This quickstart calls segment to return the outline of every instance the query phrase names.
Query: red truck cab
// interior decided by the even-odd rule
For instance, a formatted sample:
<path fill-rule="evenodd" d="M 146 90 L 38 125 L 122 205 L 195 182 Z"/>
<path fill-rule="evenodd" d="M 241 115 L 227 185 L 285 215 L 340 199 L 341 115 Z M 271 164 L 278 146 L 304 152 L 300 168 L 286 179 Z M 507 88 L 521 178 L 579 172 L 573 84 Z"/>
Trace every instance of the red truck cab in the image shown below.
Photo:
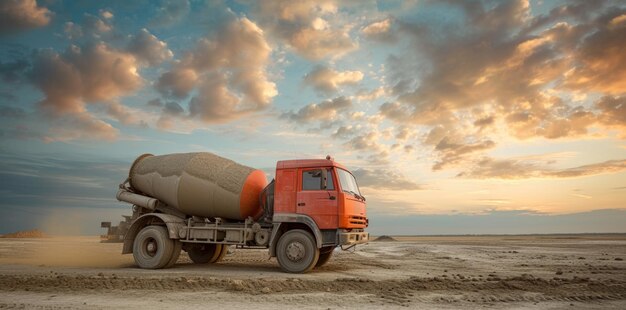
<path fill-rule="evenodd" d="M 277 162 L 274 195 L 274 206 L 273 223 L 298 221 L 294 218 L 300 218 L 304 221 L 312 221 L 319 230 L 320 238 L 319 243 L 320 247 L 342 245 L 349 245 L 367 242 L 370 235 L 363 230 L 369 225 L 366 213 L 366 202 L 359 189 L 355 178 L 347 168 L 327 156 L 327 159 L 286 160 Z"/>

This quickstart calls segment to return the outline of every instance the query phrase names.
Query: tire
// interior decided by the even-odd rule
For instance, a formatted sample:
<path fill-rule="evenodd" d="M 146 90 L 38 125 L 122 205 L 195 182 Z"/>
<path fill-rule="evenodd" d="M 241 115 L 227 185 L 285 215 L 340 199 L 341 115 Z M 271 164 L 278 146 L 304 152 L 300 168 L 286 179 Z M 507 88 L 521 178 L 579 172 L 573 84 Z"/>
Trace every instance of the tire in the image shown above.
<path fill-rule="evenodd" d="M 320 267 L 324 265 L 329 261 L 332 256 L 334 249 L 334 247 L 326 247 L 328 248 L 324 248 L 320 249 L 320 253 L 319 258 L 315 266 L 316 267 Z"/>
<path fill-rule="evenodd" d="M 278 241 L 276 252 L 277 259 L 282 270 L 289 273 L 305 273 L 311 270 L 317 263 L 320 253 L 311 234 L 304 230 L 297 229 L 291 230 L 283 234 Z"/>
<path fill-rule="evenodd" d="M 222 249 L 220 253 L 217 258 L 212 262 L 215 263 L 222 261 L 223 259 L 226 255 L 228 251 L 229 246 L 227 245 L 222 245 Z"/>
<path fill-rule="evenodd" d="M 187 249 L 187 252 L 190 258 L 194 263 L 199 264 L 213 263 L 217 261 L 220 257 L 223 247 L 221 244 L 203 244 L 199 245 L 195 245 Z"/>
<path fill-rule="evenodd" d="M 174 242 L 174 248 L 173 252 L 172 257 L 168 263 L 169 264 L 166 264 L 165 268 L 169 268 L 173 266 L 177 261 L 180 255 L 182 248 L 182 242 L 181 242 L 178 240 L 173 240 Z"/>
<path fill-rule="evenodd" d="M 144 227 L 136 236 L 133 245 L 133 256 L 136 263 L 139 267 L 146 269 L 158 269 L 166 267 L 170 262 L 174 256 L 175 246 L 174 240 L 170 239 L 166 228 L 162 226 L 157 226 L 153 225 Z"/>

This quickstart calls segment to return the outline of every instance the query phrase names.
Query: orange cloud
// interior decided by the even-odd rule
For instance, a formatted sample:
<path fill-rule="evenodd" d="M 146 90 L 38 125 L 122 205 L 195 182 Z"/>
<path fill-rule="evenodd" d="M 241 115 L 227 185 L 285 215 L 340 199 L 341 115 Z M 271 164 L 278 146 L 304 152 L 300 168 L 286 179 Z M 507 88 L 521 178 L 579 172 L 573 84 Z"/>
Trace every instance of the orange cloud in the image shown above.
<path fill-rule="evenodd" d="M 348 85 L 355 85 L 363 79 L 363 73 L 359 71 L 336 71 L 326 67 L 318 66 L 305 76 L 304 82 L 310 85 L 315 89 L 322 92 L 331 93 L 336 92 L 341 86 Z"/>
<path fill-rule="evenodd" d="M 50 21 L 53 14 L 47 8 L 38 6 L 36 0 L 6 0 L 4 1 L 0 1 L 0 35 L 13 33 L 33 28 L 41 27 L 47 25 Z"/>
<path fill-rule="evenodd" d="M 397 34 L 394 30 L 395 21 L 391 16 L 382 20 L 376 21 L 369 24 L 362 28 L 361 32 L 366 39 L 383 43 L 392 43 L 396 42 L 398 38 Z"/>
<path fill-rule="evenodd" d="M 186 98 L 192 90 L 197 89 L 199 94 L 192 98 L 189 105 L 190 116 L 195 117 L 207 123 L 216 123 L 228 121 L 249 113 L 265 109 L 270 105 L 272 98 L 277 95 L 276 85 L 270 81 L 265 70 L 270 55 L 271 49 L 266 40 L 263 31 L 254 23 L 244 17 L 230 20 L 210 38 L 203 38 L 199 40 L 194 48 L 186 53 L 182 59 L 177 61 L 171 70 L 162 74 L 155 87 L 164 95 L 181 99 Z"/>
<path fill-rule="evenodd" d="M 344 96 L 324 101 L 318 104 L 314 103 L 304 106 L 296 112 L 291 112 L 283 114 L 283 117 L 298 122 L 308 122 L 312 121 L 323 122 L 329 122 L 337 119 L 339 113 L 349 109 L 352 105 L 352 101 Z"/>
<path fill-rule="evenodd" d="M 626 90 L 626 53 L 622 52 L 626 49 L 626 24 L 623 20 L 624 13 L 617 10 L 613 10 L 597 19 L 599 27 L 582 41 L 580 48 L 575 53 L 575 65 L 573 69 L 567 73 L 564 86 L 575 91 L 595 91 L 607 94 L 623 94 Z"/>
<path fill-rule="evenodd" d="M 131 41 L 127 49 L 130 53 L 134 54 L 139 60 L 148 65 L 157 65 L 172 58 L 173 54 L 171 50 L 169 50 L 166 43 L 160 40 L 146 29 L 144 28 L 139 33 L 132 37 Z"/>
<path fill-rule="evenodd" d="M 417 190 L 422 189 L 420 185 L 407 178 L 400 173 L 386 168 L 369 169 L 365 168 L 359 168 L 352 171 L 358 181 L 361 188 L 368 187 L 368 188 L 388 190 Z"/>
<path fill-rule="evenodd" d="M 131 94 L 143 86 L 144 81 L 139 72 L 139 68 L 157 64 L 171 57 L 172 53 L 164 42 L 160 41 L 144 29 L 138 34 L 130 37 L 130 43 L 126 49 L 116 49 L 102 42 L 86 44 L 82 46 L 71 45 L 62 54 L 49 49 L 37 51 L 34 56 L 31 70 L 28 74 L 33 85 L 42 91 L 45 97 L 39 105 L 44 114 L 50 121 L 52 135 L 46 135 L 45 140 L 49 141 L 93 138 L 97 139 L 112 140 L 118 136 L 118 130 L 106 122 L 100 119 L 87 109 L 88 104 L 104 104 L 105 112 L 121 123 L 136 125 L 145 123 L 141 111 L 132 110 L 118 102 L 117 98 Z"/>
<path fill-rule="evenodd" d="M 626 170 L 626 160 L 613 160 L 570 168 L 564 169 L 553 169 L 530 162 L 522 160 L 510 159 L 495 159 L 486 157 L 481 160 L 474 163 L 467 169 L 458 174 L 458 177 L 478 179 L 515 179 L 538 178 L 571 178 L 610 173 L 616 173 Z"/>
<path fill-rule="evenodd" d="M 599 116 L 599 120 L 601 123 L 610 127 L 621 129 L 622 135 L 626 137 L 626 97 L 620 97 L 604 96 L 596 103 L 596 107 L 602 112 Z"/>
<path fill-rule="evenodd" d="M 35 58 L 31 75 L 33 84 L 42 90 L 46 96 L 41 105 L 53 113 L 74 112 L 85 112 L 85 102 L 94 102 L 110 100 L 119 96 L 130 93 L 142 85 L 142 79 L 137 72 L 138 66 L 137 60 L 133 55 L 113 49 L 103 43 L 83 47 L 71 46 L 62 55 L 50 50 L 45 50 L 38 53 Z"/>
<path fill-rule="evenodd" d="M 585 137 L 594 128 L 604 125 L 624 131 L 622 95 L 626 92 L 626 52 L 624 9 L 614 6 L 605 8 L 601 2 L 588 2 L 564 5 L 554 9 L 546 15 L 532 15 L 527 1 L 506 1 L 487 6 L 479 2 L 450 4 L 461 11 L 465 19 L 459 23 L 443 21 L 443 26 L 417 20 L 406 21 L 400 18 L 393 21 L 398 26 L 389 28 L 382 24 L 373 24 L 370 30 L 381 29 L 409 38 L 413 48 L 402 54 L 390 56 L 388 62 L 387 82 L 397 98 L 379 106 L 379 114 L 398 125 L 431 129 L 421 142 L 430 148 L 437 159 L 434 169 L 452 167 L 475 160 L 494 147 L 497 139 L 489 137 L 507 135 L 520 139 L 540 137 L 551 139 L 571 137 Z M 595 105 L 584 104 L 568 98 L 591 91 L 611 95 Z"/>
<path fill-rule="evenodd" d="M 338 7 L 336 1 L 329 0 L 319 1 L 311 0 L 297 1 L 282 0 L 278 1 L 263 1 L 255 2 L 253 14 L 259 21 L 260 25 L 276 37 L 285 42 L 299 54 L 309 59 L 316 60 L 340 57 L 357 48 L 357 44 L 351 39 L 348 32 L 349 28 L 335 25 L 328 20 L 336 18 Z"/>

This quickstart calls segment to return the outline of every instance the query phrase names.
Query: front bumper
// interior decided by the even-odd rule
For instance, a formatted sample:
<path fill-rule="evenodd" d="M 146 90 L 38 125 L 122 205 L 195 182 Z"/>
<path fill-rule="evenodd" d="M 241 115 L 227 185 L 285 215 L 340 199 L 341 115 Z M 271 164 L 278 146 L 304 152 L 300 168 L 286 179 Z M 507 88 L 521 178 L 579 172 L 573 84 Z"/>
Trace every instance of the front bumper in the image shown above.
<path fill-rule="evenodd" d="M 365 232 L 342 232 L 340 233 L 339 234 L 339 239 L 340 245 L 350 245 L 361 244 L 369 242 L 369 233 Z"/>

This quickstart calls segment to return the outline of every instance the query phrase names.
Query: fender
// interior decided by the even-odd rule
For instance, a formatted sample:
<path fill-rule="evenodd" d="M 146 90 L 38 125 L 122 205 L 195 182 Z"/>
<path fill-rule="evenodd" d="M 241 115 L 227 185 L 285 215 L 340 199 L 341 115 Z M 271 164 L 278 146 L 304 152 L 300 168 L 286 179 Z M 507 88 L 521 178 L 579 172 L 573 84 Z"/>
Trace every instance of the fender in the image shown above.
<path fill-rule="evenodd" d="M 314 220 L 310 217 L 306 215 L 301 214 L 287 213 L 282 213 L 280 214 L 274 214 L 272 221 L 274 222 L 270 240 L 270 246 L 269 251 L 271 257 L 275 257 L 276 253 L 276 247 L 278 240 L 278 233 L 281 229 L 283 227 L 292 223 L 300 223 L 306 225 L 310 229 L 314 236 L 317 248 L 322 248 L 322 235 L 320 230 Z"/>
<path fill-rule="evenodd" d="M 183 218 L 172 215 L 161 213 L 147 213 L 134 220 L 124 237 L 124 241 L 122 254 L 128 254 L 133 252 L 133 247 L 134 239 L 141 229 L 153 223 L 164 224 L 167 228 L 170 239 L 179 239 L 179 235 L 178 233 L 180 229 L 186 226 Z"/>

